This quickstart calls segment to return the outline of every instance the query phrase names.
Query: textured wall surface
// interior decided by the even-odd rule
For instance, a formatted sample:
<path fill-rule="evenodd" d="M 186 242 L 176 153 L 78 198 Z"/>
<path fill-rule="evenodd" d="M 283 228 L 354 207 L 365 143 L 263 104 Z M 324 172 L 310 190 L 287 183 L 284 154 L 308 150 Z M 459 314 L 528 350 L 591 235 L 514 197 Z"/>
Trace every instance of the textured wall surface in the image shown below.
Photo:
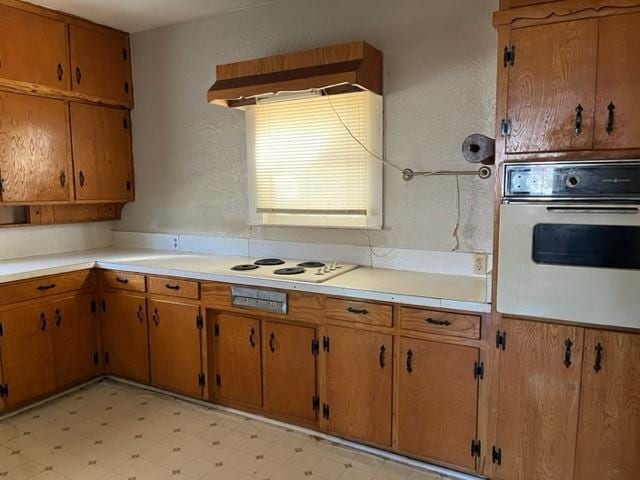
<path fill-rule="evenodd" d="M 134 146 L 137 180 L 137 201 L 124 209 L 122 220 L 115 229 L 146 232 L 174 232 L 300 241 L 399 247 L 432 250 L 451 250 L 456 245 L 452 235 L 457 216 L 455 179 L 450 177 L 418 178 L 406 184 L 396 172 L 387 168 L 385 182 L 385 230 L 368 233 L 350 230 L 248 227 L 244 113 L 208 105 L 205 100 L 206 91 L 213 82 L 216 64 L 364 39 L 383 51 L 385 58 L 385 152 L 392 161 L 416 170 L 471 168 L 461 156 L 461 143 L 468 134 L 478 132 L 494 136 L 496 35 L 491 24 L 491 12 L 497 9 L 498 0 L 283 0 L 269 5 L 225 14 L 132 35 L 136 107 L 133 117 Z M 460 251 L 490 251 L 492 236 L 492 181 L 461 177 L 461 204 Z"/>

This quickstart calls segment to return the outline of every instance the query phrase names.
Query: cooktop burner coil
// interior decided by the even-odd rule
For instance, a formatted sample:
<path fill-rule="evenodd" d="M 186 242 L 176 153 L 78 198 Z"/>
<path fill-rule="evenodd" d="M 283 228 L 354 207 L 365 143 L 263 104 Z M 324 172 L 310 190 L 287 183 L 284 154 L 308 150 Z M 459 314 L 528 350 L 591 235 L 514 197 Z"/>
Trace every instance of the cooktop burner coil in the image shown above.
<path fill-rule="evenodd" d="M 260 259 L 254 262 L 255 265 L 262 266 L 272 266 L 281 265 L 285 263 L 285 261 L 281 259 L 275 258 L 266 258 L 264 259 Z"/>
<path fill-rule="evenodd" d="M 301 274 L 305 272 L 305 268 L 297 266 L 295 267 L 290 267 L 277 269 L 272 273 L 279 275 L 294 275 Z"/>
<path fill-rule="evenodd" d="M 305 261 L 307 262 L 299 263 L 297 266 L 305 268 L 321 268 L 325 266 L 326 266 L 326 264 L 318 261 Z"/>
<path fill-rule="evenodd" d="M 242 265 L 237 265 L 232 267 L 231 270 L 236 271 L 247 271 L 254 270 L 259 268 L 259 266 L 254 264 L 240 264 Z"/>

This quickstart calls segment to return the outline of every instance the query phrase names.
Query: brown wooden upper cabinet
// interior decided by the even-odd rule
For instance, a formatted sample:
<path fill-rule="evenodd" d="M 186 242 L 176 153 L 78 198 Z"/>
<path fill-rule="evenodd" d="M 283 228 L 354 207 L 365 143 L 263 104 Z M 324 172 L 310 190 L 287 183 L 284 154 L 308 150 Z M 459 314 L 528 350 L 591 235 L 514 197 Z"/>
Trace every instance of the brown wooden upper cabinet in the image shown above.
<path fill-rule="evenodd" d="M 131 144 L 129 126 L 129 112 L 122 109 L 70 102 L 71 129 L 73 141 L 73 155 L 75 170 L 75 184 L 76 200 L 91 201 L 128 201 L 133 199 L 132 164 Z"/>
<path fill-rule="evenodd" d="M 0 93 L 0 194 L 3 202 L 24 203 L 39 201 L 67 201 L 71 199 L 71 188 L 72 172 L 68 128 L 68 113 L 67 106 L 64 101 L 20 94 Z"/>
<path fill-rule="evenodd" d="M 511 29 L 509 42 L 504 51 L 504 67 L 507 71 L 507 114 L 499 128 L 505 139 L 506 154 L 636 149 L 640 148 L 640 60 L 636 49 L 640 42 L 640 13 L 628 14 L 530 26 Z"/>
<path fill-rule="evenodd" d="M 38 84 L 68 90 L 70 85 L 69 80 L 69 60 L 67 44 L 67 36 L 65 23 L 4 5 L 0 5 L 0 77 L 5 79 Z"/>
<path fill-rule="evenodd" d="M 69 31 L 73 90 L 84 94 L 128 102 L 132 99 L 132 89 L 130 73 L 129 37 L 124 33 L 90 29 L 70 24 Z"/>

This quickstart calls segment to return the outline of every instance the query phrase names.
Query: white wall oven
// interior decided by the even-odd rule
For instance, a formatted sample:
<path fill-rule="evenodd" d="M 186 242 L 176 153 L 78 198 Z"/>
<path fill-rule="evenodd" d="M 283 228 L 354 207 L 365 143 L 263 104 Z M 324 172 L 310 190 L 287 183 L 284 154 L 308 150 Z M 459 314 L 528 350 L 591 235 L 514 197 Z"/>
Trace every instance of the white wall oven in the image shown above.
<path fill-rule="evenodd" d="M 506 165 L 500 219 L 497 308 L 502 314 L 520 315 L 617 327 L 640 328 L 640 161 L 594 162 L 555 164 L 528 164 Z"/>

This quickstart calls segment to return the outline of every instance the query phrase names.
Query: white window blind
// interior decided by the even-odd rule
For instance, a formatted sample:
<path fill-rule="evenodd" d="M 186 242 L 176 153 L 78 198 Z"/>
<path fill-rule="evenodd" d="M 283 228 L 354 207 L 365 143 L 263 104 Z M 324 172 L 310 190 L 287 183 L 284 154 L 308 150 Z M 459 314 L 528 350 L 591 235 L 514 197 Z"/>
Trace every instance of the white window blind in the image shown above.
<path fill-rule="evenodd" d="M 353 135 L 369 149 L 380 156 L 382 148 L 382 97 L 368 92 L 358 92 L 331 96 L 318 96 L 256 105 L 248 109 L 246 116 L 251 198 L 250 203 L 252 223 L 261 224 L 366 228 L 380 228 L 382 224 L 382 164 L 365 150 L 349 133 L 340 120 L 347 126 Z"/>

